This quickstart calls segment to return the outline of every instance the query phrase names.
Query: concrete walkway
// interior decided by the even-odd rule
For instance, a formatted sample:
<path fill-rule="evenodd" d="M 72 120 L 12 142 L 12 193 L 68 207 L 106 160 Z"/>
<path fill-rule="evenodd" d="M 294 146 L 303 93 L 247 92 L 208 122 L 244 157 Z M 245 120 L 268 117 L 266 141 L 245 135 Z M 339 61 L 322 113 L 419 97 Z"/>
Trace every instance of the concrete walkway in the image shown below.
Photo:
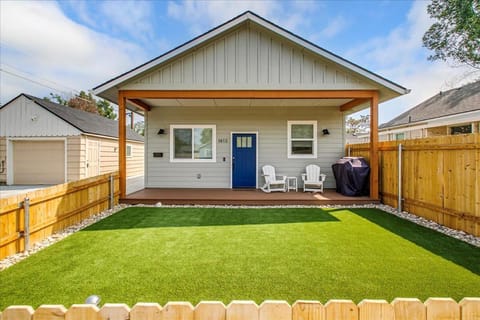
<path fill-rule="evenodd" d="M 0 185 L 0 198 L 4 198 L 20 194 L 28 193 L 37 190 L 42 189 L 52 186 L 50 185 Z M 144 175 L 140 176 L 132 177 L 127 178 L 127 194 L 128 194 L 144 189 Z"/>
<path fill-rule="evenodd" d="M 37 190 L 46 188 L 52 186 L 50 185 L 8 185 L 10 186 L 4 185 L 0 185 L 0 198 L 4 198 L 9 197 L 14 195 L 28 193 Z"/>

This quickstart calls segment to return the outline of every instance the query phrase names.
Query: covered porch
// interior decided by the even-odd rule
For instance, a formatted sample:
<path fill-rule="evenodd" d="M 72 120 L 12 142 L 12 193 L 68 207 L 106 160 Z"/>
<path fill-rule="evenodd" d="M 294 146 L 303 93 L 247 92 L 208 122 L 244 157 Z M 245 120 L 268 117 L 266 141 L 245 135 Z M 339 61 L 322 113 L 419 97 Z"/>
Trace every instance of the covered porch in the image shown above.
<path fill-rule="evenodd" d="M 299 204 L 312 203 L 332 204 L 341 200 L 359 202 L 359 198 L 347 199 L 329 190 L 322 195 L 296 193 L 288 194 L 264 194 L 260 191 L 246 191 L 241 188 L 259 188 L 263 182 L 261 170 L 264 165 L 272 165 L 283 175 L 299 179 L 308 164 L 317 164 L 327 176 L 325 188 L 335 189 L 331 165 L 344 156 L 345 136 L 345 116 L 367 108 L 370 113 L 370 141 L 369 164 L 371 169 L 369 201 L 379 201 L 378 174 L 378 104 L 407 93 L 407 89 L 307 41 L 251 12 L 247 12 L 146 63 L 94 88 L 94 93 L 118 105 L 120 191 L 122 200 L 149 202 L 187 201 L 218 203 L 235 200 L 239 204 L 261 202 L 268 204 Z M 127 109 L 145 114 L 145 189 L 133 197 L 126 194 L 126 147 L 125 130 Z M 240 181 L 242 177 L 248 177 L 247 182 Z"/>
<path fill-rule="evenodd" d="M 320 206 L 325 205 L 351 205 L 378 204 L 379 200 L 368 196 L 358 197 L 353 197 L 345 196 L 337 192 L 333 189 L 325 189 L 324 193 L 298 192 L 285 192 L 266 193 L 258 189 L 238 189 L 216 188 L 146 188 L 127 195 L 121 198 L 120 202 L 127 204 L 145 204 L 154 205 L 160 203 L 163 205 L 220 205 L 251 206 L 292 205 Z"/>

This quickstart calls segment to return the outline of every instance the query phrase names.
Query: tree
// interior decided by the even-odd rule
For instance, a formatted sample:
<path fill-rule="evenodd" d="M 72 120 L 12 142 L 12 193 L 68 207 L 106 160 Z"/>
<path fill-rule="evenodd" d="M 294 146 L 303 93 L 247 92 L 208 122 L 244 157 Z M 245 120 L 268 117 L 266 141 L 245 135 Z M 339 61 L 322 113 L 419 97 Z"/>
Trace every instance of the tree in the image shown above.
<path fill-rule="evenodd" d="M 143 136 L 144 136 L 145 126 L 145 125 L 144 121 L 139 121 L 141 122 L 136 122 L 134 125 L 134 131 Z"/>
<path fill-rule="evenodd" d="M 97 114 L 99 114 L 96 103 L 96 101 L 91 94 L 92 93 L 85 93 L 84 91 L 80 91 L 80 94 L 72 98 L 68 101 L 68 106 L 77 109 Z"/>
<path fill-rule="evenodd" d="M 103 99 L 96 101 L 96 103 L 97 109 L 99 114 L 107 118 L 112 119 L 116 119 L 117 115 L 114 111 L 114 110 L 110 103 L 107 101 Z"/>
<path fill-rule="evenodd" d="M 470 66 L 476 69 L 480 69 L 480 0 L 432 0 L 431 4 L 428 5 L 427 10 L 431 17 L 436 20 L 423 36 L 423 43 L 426 48 L 433 50 L 433 54 L 429 56 L 429 60 L 442 60 L 446 61 L 450 59 L 458 63 Z"/>
<path fill-rule="evenodd" d="M 97 100 L 93 97 L 91 93 L 87 93 L 81 90 L 80 93 L 73 97 L 68 100 L 63 99 L 60 95 L 56 94 L 50 93 L 50 97 L 44 97 L 44 100 L 55 102 L 59 104 L 67 106 L 96 114 L 98 114 L 110 119 L 116 119 L 117 115 L 114 111 L 113 106 L 107 101 L 103 99 Z"/>
<path fill-rule="evenodd" d="M 349 134 L 356 135 L 360 133 L 368 133 L 370 129 L 370 115 L 360 115 L 360 118 L 348 117 L 346 121 L 346 132 Z"/>
<path fill-rule="evenodd" d="M 44 100 L 52 102 L 52 101 L 57 103 L 63 105 L 67 106 L 68 105 L 68 101 L 64 99 L 58 94 L 56 94 L 50 93 L 50 97 L 45 97 L 43 98 Z"/>

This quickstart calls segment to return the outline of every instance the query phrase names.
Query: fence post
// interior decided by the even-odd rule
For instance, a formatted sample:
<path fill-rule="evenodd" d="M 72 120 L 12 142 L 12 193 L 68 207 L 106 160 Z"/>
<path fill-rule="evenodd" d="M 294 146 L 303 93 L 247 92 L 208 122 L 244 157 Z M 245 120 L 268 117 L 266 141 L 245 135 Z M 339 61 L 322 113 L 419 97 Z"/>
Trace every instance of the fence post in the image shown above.
<path fill-rule="evenodd" d="M 109 201 L 109 209 L 113 209 L 114 205 L 114 175 L 112 174 L 110 174 L 109 181 L 110 190 Z"/>
<path fill-rule="evenodd" d="M 27 196 L 26 198 L 25 196 L 23 204 L 24 210 L 24 237 L 25 241 L 24 246 L 24 253 L 27 253 L 29 249 L 30 241 L 29 219 L 30 214 L 29 212 L 30 204 L 30 200 Z"/>
<path fill-rule="evenodd" d="M 397 212 L 400 213 L 402 212 L 402 144 L 399 144 L 398 147 L 398 199 Z"/>

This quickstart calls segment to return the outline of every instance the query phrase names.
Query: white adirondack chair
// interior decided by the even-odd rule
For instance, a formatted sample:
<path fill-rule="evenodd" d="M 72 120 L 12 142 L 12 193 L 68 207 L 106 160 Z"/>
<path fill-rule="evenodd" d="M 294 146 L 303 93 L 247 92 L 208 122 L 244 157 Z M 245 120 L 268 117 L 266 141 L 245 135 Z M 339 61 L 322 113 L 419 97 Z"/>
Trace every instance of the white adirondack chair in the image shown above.
<path fill-rule="evenodd" d="M 304 186 L 304 192 L 310 191 L 315 192 L 319 192 L 323 193 L 323 185 L 326 178 L 326 175 L 320 173 L 320 167 L 316 165 L 312 164 L 306 167 L 306 173 L 302 174 L 302 178 Z"/>
<path fill-rule="evenodd" d="M 261 189 L 265 192 L 269 193 L 273 191 L 279 191 L 286 192 L 287 190 L 287 181 L 286 183 L 287 177 L 285 176 L 277 176 L 275 173 L 275 168 L 270 165 L 266 165 L 262 167 L 263 176 L 265 180 L 265 184 L 264 185 Z"/>

